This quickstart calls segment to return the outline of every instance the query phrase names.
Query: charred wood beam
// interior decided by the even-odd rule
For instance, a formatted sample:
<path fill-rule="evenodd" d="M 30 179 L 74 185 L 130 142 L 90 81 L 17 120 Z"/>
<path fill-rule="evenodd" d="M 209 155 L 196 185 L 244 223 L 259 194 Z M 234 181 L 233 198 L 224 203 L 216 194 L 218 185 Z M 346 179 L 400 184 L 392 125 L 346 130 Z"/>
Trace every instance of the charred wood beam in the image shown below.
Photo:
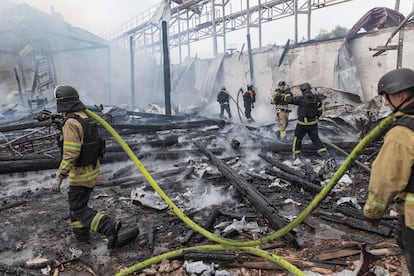
<path fill-rule="evenodd" d="M 195 167 L 193 166 L 187 166 L 183 172 L 181 173 L 180 174 L 175 180 L 175 181 L 179 182 L 184 181 L 184 180 L 189 178 L 194 172 L 195 171 Z"/>
<path fill-rule="evenodd" d="M 21 206 L 22 205 L 27 203 L 27 200 L 21 200 L 23 201 L 18 201 L 4 205 L 5 206 L 0 206 L 0 212 L 5 210 Z"/>
<path fill-rule="evenodd" d="M 100 182 L 100 186 L 113 186 L 120 185 L 126 182 L 133 181 L 137 184 L 138 184 L 142 183 L 146 181 L 145 177 L 141 175 L 133 175 L 135 176 L 121 177 L 123 178 L 110 179 L 106 181 L 102 181 Z M 168 170 L 161 171 L 159 172 L 151 173 L 152 176 L 157 179 L 167 177 L 181 173 L 186 168 L 178 167 L 180 168 L 175 168 Z"/>
<path fill-rule="evenodd" d="M 241 144 L 240 149 L 259 149 L 269 152 L 267 151 L 272 151 L 278 153 L 283 152 L 289 152 L 289 154 L 292 150 L 292 144 L 288 143 L 269 142 L 257 140 L 256 142 L 254 139 L 255 143 L 251 145 L 242 145 Z M 309 153 L 316 154 L 317 152 L 317 148 L 316 150 L 312 143 L 305 143 L 302 145 L 301 152 L 304 153 Z M 337 143 L 338 146 L 346 150 L 351 150 L 355 147 L 356 143 L 352 142 L 340 142 L 342 143 Z"/>
<path fill-rule="evenodd" d="M 149 152 L 143 152 L 137 155 L 141 158 L 148 157 L 150 157 L 158 159 L 173 159 L 189 155 L 199 155 L 199 150 L 195 149 L 184 149 L 180 150 L 175 150 L 161 151 L 153 152 L 155 151 Z M 210 148 L 209 150 L 215 154 L 220 155 L 224 152 L 224 148 Z"/>
<path fill-rule="evenodd" d="M 137 116 L 147 118 L 158 119 L 164 121 L 170 121 L 175 119 L 180 120 L 188 119 L 191 118 L 190 116 L 186 115 L 169 115 L 152 113 L 148 113 L 132 111 L 128 111 L 127 110 L 126 115 L 133 116 Z"/>
<path fill-rule="evenodd" d="M 177 122 L 157 124 L 113 124 L 112 127 L 117 130 L 133 130 L 137 133 L 145 133 L 149 132 L 169 130 L 176 129 L 186 129 L 199 128 L 203 127 L 216 125 L 222 127 L 224 121 L 220 120 L 205 119 L 207 120 L 192 121 L 184 122 Z"/>
<path fill-rule="evenodd" d="M 20 130 L 36 128 L 41 127 L 45 127 L 52 126 L 52 121 L 50 120 L 46 120 L 48 121 L 37 122 L 33 122 L 18 124 L 9 125 L 0 127 L 0 132 L 4 133 L 5 132 L 15 131 Z"/>
<path fill-rule="evenodd" d="M 153 224 L 149 224 L 147 228 L 147 234 L 148 244 L 148 248 L 151 253 L 153 253 L 154 249 L 155 241 L 156 229 Z"/>
<path fill-rule="evenodd" d="M 350 154 L 338 146 L 333 143 L 332 143 L 328 141 L 324 140 L 323 143 L 324 143 L 330 147 L 333 148 L 343 154 L 347 157 Z M 369 168 L 359 161 L 357 160 L 355 160 L 354 163 L 369 173 L 371 172 L 370 168 Z"/>
<path fill-rule="evenodd" d="M 342 216 L 338 216 L 337 214 L 327 213 L 329 212 L 322 212 L 324 213 L 316 212 L 322 215 L 319 217 L 325 220 L 330 221 L 348 226 L 355 229 L 358 229 L 370 232 L 379 234 L 387 237 L 391 236 L 393 230 L 394 229 L 386 225 L 380 224 L 379 222 L 378 227 L 372 225 L 365 220 L 362 220 L 354 218 Z"/>
<path fill-rule="evenodd" d="M 143 147 L 148 147 L 146 146 L 153 147 L 165 147 L 172 146 L 176 144 L 178 144 L 178 137 L 176 136 L 169 136 L 162 139 L 161 139 L 150 141 L 141 142 L 143 141 L 126 141 L 126 142 L 132 150 L 138 150 L 142 148 Z M 105 148 L 107 152 L 114 152 L 123 151 L 122 147 L 120 145 L 113 143 L 115 144 L 109 145 Z"/>
<path fill-rule="evenodd" d="M 282 170 L 283 171 L 293 176 L 295 176 L 295 175 L 301 179 L 309 179 L 309 183 L 310 182 L 320 185 L 320 182 L 318 176 L 314 173 L 313 169 L 312 171 L 307 170 L 308 174 L 309 175 L 306 175 L 300 171 L 297 170 L 292 168 L 280 161 L 275 158 L 265 154 L 258 154 L 259 157 Z"/>
<path fill-rule="evenodd" d="M 231 183 L 237 190 L 240 194 L 240 195 L 248 200 L 252 206 L 268 220 L 270 227 L 276 230 L 281 228 L 285 226 L 287 222 L 283 217 L 279 215 L 277 211 L 268 200 L 259 192 L 253 187 L 242 177 L 230 167 L 226 165 L 223 161 L 219 159 L 210 151 L 199 143 L 195 141 L 194 143 L 211 161 Z M 287 240 L 296 248 L 300 248 L 301 246 L 299 242 L 293 233 L 289 232 L 283 237 Z"/>
<path fill-rule="evenodd" d="M 236 263 L 245 262 L 254 259 L 245 254 L 236 254 L 235 252 L 225 251 L 208 251 L 204 250 L 200 251 L 194 250 L 187 250 L 189 251 L 184 251 L 182 255 L 184 259 L 199 260 L 207 260 L 211 262 L 238 262 Z"/>
<path fill-rule="evenodd" d="M 5 161 L 13 161 L 32 160 L 36 160 L 41 159 L 39 160 L 45 159 L 47 160 L 51 159 L 55 159 L 60 160 L 60 153 L 58 152 L 54 152 L 56 153 L 48 154 L 34 154 L 16 155 L 12 155 L 0 154 L 0 162 Z"/>
<path fill-rule="evenodd" d="M 220 214 L 224 216 L 229 216 L 227 217 L 242 219 L 243 217 L 248 218 L 257 218 L 257 214 L 253 213 L 239 212 L 230 212 L 220 211 Z"/>
<path fill-rule="evenodd" d="M 0 174 L 13 173 L 31 171 L 45 170 L 50 169 L 54 169 L 58 168 L 60 161 L 61 160 L 43 159 L 40 159 L 36 160 L 28 160 L 14 161 L 0 162 Z"/>
<path fill-rule="evenodd" d="M 57 169 L 60 163 L 60 153 L 56 159 L 49 158 L 49 159 L 20 160 L 8 161 L 0 161 L 0 174 L 13 173 L 21 172 L 34 171 L 53 169 Z M 124 161 L 129 159 L 128 155 L 123 152 L 117 153 L 106 153 L 101 163 L 111 163 L 119 161 Z"/>
<path fill-rule="evenodd" d="M 235 262 L 220 264 L 221 267 L 226 268 L 243 268 L 263 270 L 284 270 L 283 268 L 276 264 L 269 261 L 244 261 L 242 262 Z M 301 269 L 316 267 L 333 271 L 335 270 L 335 265 L 332 265 L 315 262 L 305 261 L 303 260 L 285 257 L 281 257 L 285 260 L 292 264 Z"/>
<path fill-rule="evenodd" d="M 210 230 L 212 229 L 217 217 L 219 216 L 220 212 L 217 208 L 214 208 L 207 218 L 207 220 L 202 225 L 205 229 Z M 182 239 L 181 244 L 185 245 L 186 244 L 188 243 L 192 236 L 193 236 L 194 232 L 193 230 L 189 230 L 184 238 Z"/>
<path fill-rule="evenodd" d="M 365 220 L 362 210 L 357 209 L 352 207 L 345 206 L 339 205 L 341 206 L 336 206 L 335 211 L 343 214 L 347 217 L 352 217 L 361 220 Z M 393 221 L 399 220 L 397 216 L 392 216 L 386 215 L 388 216 L 383 216 L 380 221 L 381 221 L 381 224 L 390 228 L 394 228 L 396 224 L 393 224 Z"/>
<path fill-rule="evenodd" d="M 276 170 L 272 168 L 266 168 L 265 170 L 268 174 L 279 177 L 288 181 L 291 183 L 298 185 L 306 191 L 309 192 L 316 193 L 314 192 L 319 193 L 322 189 L 322 187 L 311 182 L 298 177 L 297 175 L 293 175 L 285 172 Z"/>

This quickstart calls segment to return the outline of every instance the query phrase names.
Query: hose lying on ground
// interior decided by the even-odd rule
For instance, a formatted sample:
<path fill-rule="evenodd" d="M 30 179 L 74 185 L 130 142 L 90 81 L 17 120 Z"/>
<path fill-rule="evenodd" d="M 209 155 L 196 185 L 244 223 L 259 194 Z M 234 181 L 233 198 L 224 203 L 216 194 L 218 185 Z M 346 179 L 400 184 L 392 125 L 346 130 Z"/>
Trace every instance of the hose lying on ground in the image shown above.
<path fill-rule="evenodd" d="M 207 238 L 220 244 L 210 247 L 200 246 L 190 247 L 192 251 L 193 249 L 207 250 L 217 250 L 241 250 L 256 255 L 274 256 L 269 260 L 279 265 L 295 275 L 305 275 L 301 271 L 281 258 L 267 252 L 264 254 L 251 246 L 260 245 L 274 240 L 284 235 L 289 232 L 306 218 L 328 194 L 331 190 L 350 167 L 367 145 L 373 141 L 387 129 L 392 123 L 392 116 L 389 116 L 384 119 L 374 128 L 359 142 L 334 174 L 328 183 L 312 201 L 295 219 L 285 226 L 274 233 L 256 240 L 246 241 L 238 241 L 222 238 L 217 236 L 200 226 L 184 214 L 172 201 L 159 186 L 152 177 L 134 153 L 116 131 L 104 120 L 98 115 L 87 109 L 86 113 L 92 118 L 99 122 L 116 140 L 135 164 L 149 183 L 175 214 L 185 223 L 191 228 Z M 177 257 L 190 248 L 188 248 L 174 251 L 157 256 L 137 264 L 125 270 L 127 274 L 121 272 L 116 275 L 128 275 L 151 264 L 161 261 L 163 259 Z"/>

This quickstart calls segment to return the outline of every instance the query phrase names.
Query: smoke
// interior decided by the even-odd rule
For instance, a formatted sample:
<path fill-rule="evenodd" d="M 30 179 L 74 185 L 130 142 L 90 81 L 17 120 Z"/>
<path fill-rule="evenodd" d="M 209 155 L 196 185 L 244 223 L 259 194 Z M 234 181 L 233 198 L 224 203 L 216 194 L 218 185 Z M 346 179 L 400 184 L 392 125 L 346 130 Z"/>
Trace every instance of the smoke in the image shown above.
<path fill-rule="evenodd" d="M 184 204 L 186 209 L 201 209 L 214 206 L 216 205 L 219 206 L 231 205 L 235 203 L 234 194 L 232 189 L 227 190 L 225 186 L 220 187 L 212 185 L 199 180 L 195 180 L 190 183 L 186 183 L 186 187 L 187 191 L 181 196 L 185 197 Z"/>
<path fill-rule="evenodd" d="M 32 172 L 9 174 L 0 174 L 0 182 L 2 186 L 2 191 L 0 194 L 0 199 L 13 196 L 21 196 L 25 194 L 29 194 L 34 193 L 40 189 L 45 188 L 51 188 L 54 177 L 55 170 L 43 170 L 45 171 Z"/>

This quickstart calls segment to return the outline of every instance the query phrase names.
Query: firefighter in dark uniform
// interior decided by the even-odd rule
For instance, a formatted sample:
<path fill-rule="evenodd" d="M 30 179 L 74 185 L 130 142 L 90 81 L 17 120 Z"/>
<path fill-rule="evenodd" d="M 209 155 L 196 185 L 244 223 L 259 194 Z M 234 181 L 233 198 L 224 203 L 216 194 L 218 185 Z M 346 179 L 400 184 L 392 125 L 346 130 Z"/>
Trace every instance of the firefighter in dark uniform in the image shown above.
<path fill-rule="evenodd" d="M 272 96 L 271 100 L 271 104 L 275 105 L 276 118 L 278 122 L 279 127 L 279 131 L 278 136 L 282 139 L 286 139 L 286 128 L 288 124 L 289 120 L 289 114 L 291 111 L 288 105 L 287 98 L 288 98 L 293 96 L 290 90 L 290 88 L 286 88 L 286 81 L 280 81 L 277 88 Z"/>
<path fill-rule="evenodd" d="M 68 191 L 71 225 L 76 239 L 81 242 L 89 242 L 89 238 L 90 230 L 103 234 L 108 238 L 108 248 L 112 249 L 116 244 L 121 226 L 121 221 L 115 221 L 110 217 L 89 207 L 88 204 L 93 189 L 97 183 L 100 172 L 100 165 L 99 158 L 102 153 L 103 144 L 98 132 L 97 125 L 93 125 L 93 119 L 89 118 L 85 112 L 85 105 L 80 101 L 78 93 L 72 86 L 56 86 L 54 92 L 57 103 L 57 113 L 63 113 L 64 120 L 62 130 L 63 141 L 62 158 L 60 165 L 56 173 L 56 178 L 52 188 L 53 192 L 60 192 L 60 187 L 63 179 L 67 178 L 69 183 L 69 191 Z"/>
<path fill-rule="evenodd" d="M 396 239 L 405 256 L 410 275 L 414 275 L 414 163 L 414 71 L 407 68 L 399 68 L 391 71 L 382 76 L 378 83 L 378 93 L 384 97 L 384 105 L 389 107 L 393 111 L 394 122 L 392 126 L 385 135 L 383 144 L 377 156 L 372 165 L 368 190 L 368 197 L 364 207 L 364 216 L 372 223 L 382 218 L 388 206 L 394 203 L 399 216 Z"/>
<path fill-rule="evenodd" d="M 254 103 L 256 99 L 256 95 L 254 89 L 253 90 L 253 85 L 249 84 L 247 86 L 247 91 L 245 92 L 243 92 L 243 99 L 244 103 L 245 113 L 246 118 L 250 121 L 252 120 L 251 113 L 252 108 L 254 108 Z"/>
<path fill-rule="evenodd" d="M 229 103 L 230 97 L 229 92 L 228 92 L 224 86 L 223 86 L 217 95 L 217 102 L 219 102 L 220 106 L 220 119 L 224 119 L 224 111 L 226 111 L 228 115 L 229 119 L 233 119 L 232 118 L 230 107 L 230 101 Z"/>
<path fill-rule="evenodd" d="M 292 149 L 292 158 L 295 159 L 301 154 L 302 141 L 305 135 L 308 134 L 315 147 L 320 156 L 326 160 L 329 158 L 327 149 L 320 139 L 318 132 L 318 120 L 323 111 L 323 105 L 321 100 L 318 95 L 313 93 L 310 83 L 304 83 L 300 85 L 300 89 L 302 92 L 302 96 L 287 98 L 287 102 L 298 106 L 297 113 L 298 118 L 294 134 Z"/>

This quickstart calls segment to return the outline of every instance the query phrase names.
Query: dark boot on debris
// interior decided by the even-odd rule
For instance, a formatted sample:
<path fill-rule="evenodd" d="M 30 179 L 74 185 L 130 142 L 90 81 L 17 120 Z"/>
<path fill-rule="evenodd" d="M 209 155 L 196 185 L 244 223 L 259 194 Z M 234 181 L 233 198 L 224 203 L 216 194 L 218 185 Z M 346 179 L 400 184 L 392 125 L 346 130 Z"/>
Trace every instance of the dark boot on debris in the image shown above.
<path fill-rule="evenodd" d="M 83 228 L 74 228 L 73 231 L 74 234 L 77 241 L 77 242 L 82 243 L 89 243 L 90 239 L 89 230 L 90 232 L 89 228 L 85 227 L 81 227 Z"/>
<path fill-rule="evenodd" d="M 122 226 L 122 223 L 119 221 L 117 221 L 114 223 L 113 230 L 107 237 L 108 237 L 108 243 L 107 245 L 108 249 L 112 249 L 115 248 L 116 245 L 118 240 L 118 235 L 120 230 Z"/>
<path fill-rule="evenodd" d="M 122 233 L 118 235 L 118 240 L 116 246 L 117 247 L 121 247 L 125 245 L 134 241 L 138 236 L 140 232 L 138 226 L 134 226 L 136 227 L 127 227 L 130 228 L 126 231 L 123 231 Z"/>

